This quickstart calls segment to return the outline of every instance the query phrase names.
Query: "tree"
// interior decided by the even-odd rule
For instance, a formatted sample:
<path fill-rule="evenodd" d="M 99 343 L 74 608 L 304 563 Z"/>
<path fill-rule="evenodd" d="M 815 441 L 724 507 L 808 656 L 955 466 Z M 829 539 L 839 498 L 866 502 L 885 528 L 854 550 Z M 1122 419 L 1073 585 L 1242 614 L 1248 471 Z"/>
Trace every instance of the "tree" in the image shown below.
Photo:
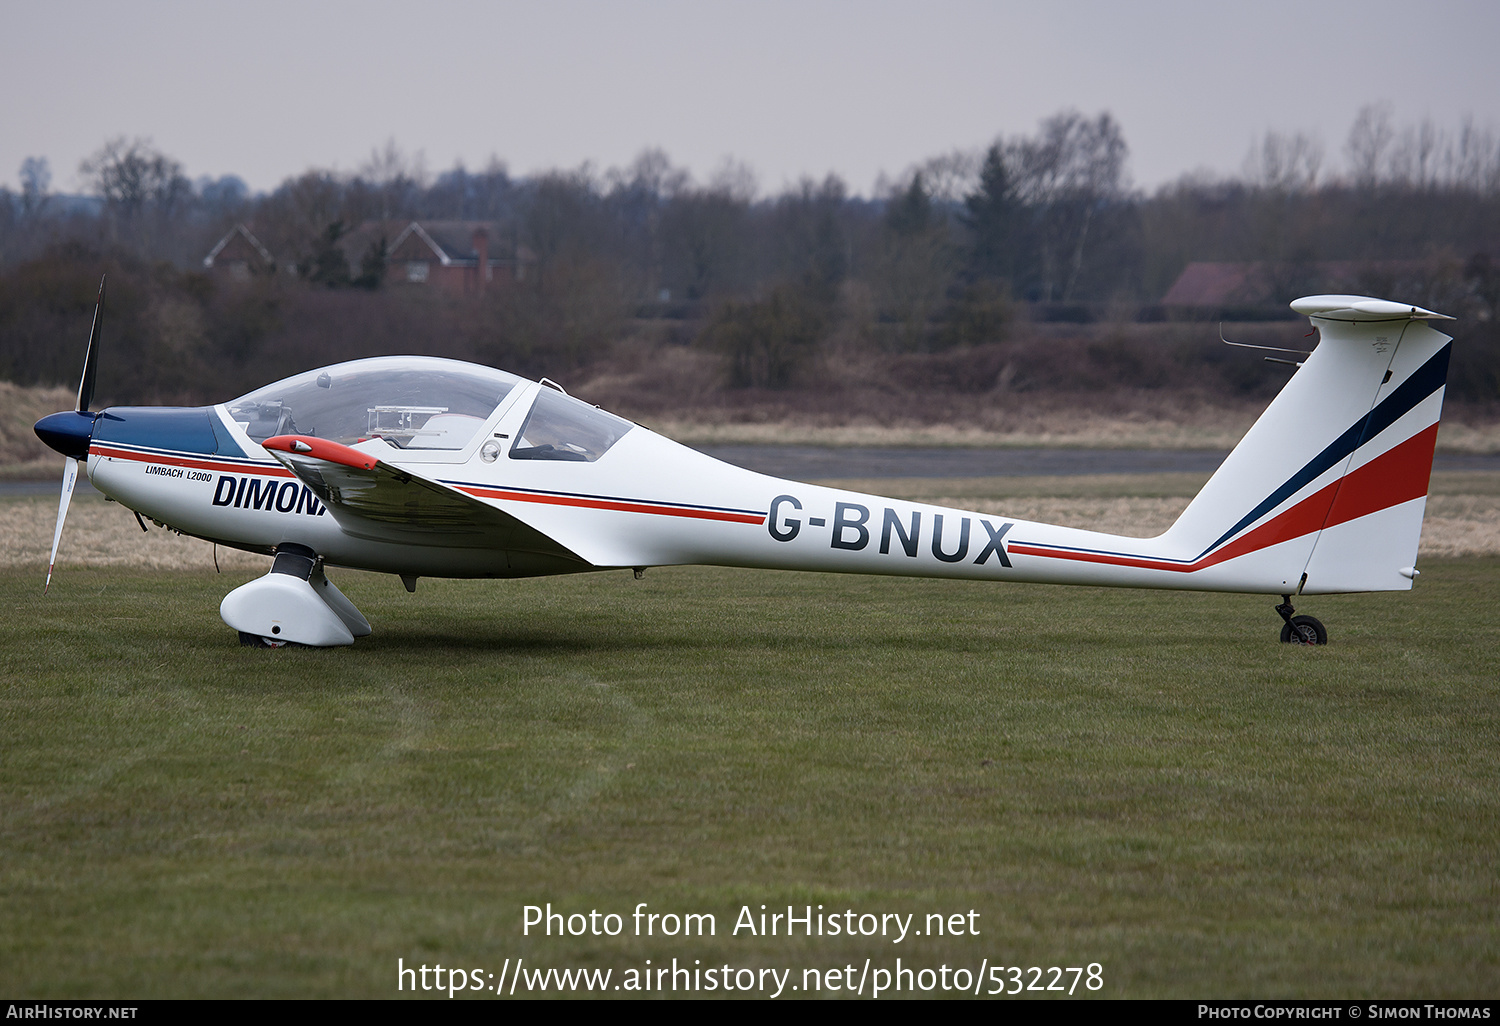
<path fill-rule="evenodd" d="M 1392 109 L 1388 103 L 1368 104 L 1361 108 L 1351 128 L 1345 147 L 1353 179 L 1357 185 L 1370 189 L 1378 182 L 1384 169 L 1386 154 L 1395 137 L 1391 124 Z"/>
<path fill-rule="evenodd" d="M 956 208 L 976 186 L 980 163 L 980 159 L 975 151 L 956 150 L 927 159 L 917 169 L 923 177 L 924 186 L 933 202 L 944 209 Z"/>
<path fill-rule="evenodd" d="M 1317 181 L 1324 151 L 1316 138 L 1302 133 L 1288 134 L 1269 131 L 1248 152 L 1243 165 L 1244 180 L 1249 187 L 1244 198 L 1245 229 L 1241 239 L 1245 255 L 1256 258 L 1270 295 L 1280 302 L 1316 290 L 1314 269 L 1319 249 L 1321 225 L 1315 215 L 1318 206 Z"/>
<path fill-rule="evenodd" d="M 393 138 L 388 138 L 383 148 L 372 149 L 369 159 L 360 169 L 360 175 L 378 194 L 380 219 L 384 221 L 396 216 L 408 216 L 416 213 L 416 198 L 425 186 L 426 176 L 424 155 L 420 152 L 410 157 L 402 151 Z"/>
<path fill-rule="evenodd" d="M 586 168 L 573 173 L 552 172 L 536 180 L 522 218 L 524 237 L 536 256 L 536 278 L 544 281 L 559 263 L 575 260 L 596 248 L 600 237 L 599 198 Z"/>
<path fill-rule="evenodd" d="M 1471 117 L 1465 117 L 1452 150 L 1450 160 L 1450 175 L 1453 186 L 1479 194 L 1500 190 L 1500 146 L 1492 129 L 1477 127 Z"/>
<path fill-rule="evenodd" d="M 940 303 L 951 279 L 952 264 L 947 221 L 935 212 L 922 172 L 918 171 L 888 202 L 884 219 L 882 257 L 877 272 L 877 284 L 886 313 L 901 325 L 901 344 L 907 348 L 920 348 L 926 344 L 930 317 Z"/>
<path fill-rule="evenodd" d="M 151 206 L 168 215 L 191 195 L 191 185 L 182 173 L 181 164 L 152 148 L 149 140 L 139 139 L 129 142 L 120 137 L 108 142 L 80 165 L 80 172 L 106 204 L 127 219 L 136 219 Z"/>
<path fill-rule="evenodd" d="M 805 178 L 775 201 L 770 220 L 775 250 L 774 269 L 784 278 L 802 283 L 823 302 L 831 302 L 838 286 L 849 272 L 850 240 L 841 216 L 847 200 L 847 187 L 839 177 L 830 173 L 821 184 Z"/>
<path fill-rule="evenodd" d="M 932 226 L 934 218 L 931 198 L 925 184 L 923 175 L 920 171 L 912 175 L 908 185 L 888 203 L 885 221 L 889 230 L 899 237 L 914 238 L 926 233 Z"/>
<path fill-rule="evenodd" d="M 976 190 L 964 198 L 964 210 L 961 218 L 971 234 L 967 269 L 972 279 L 990 278 L 1010 281 L 1016 268 L 1016 252 L 1021 242 L 1020 208 L 1012 175 L 1000 146 L 996 143 L 986 151 Z"/>
<path fill-rule="evenodd" d="M 244 180 L 235 175 L 224 175 L 217 179 L 204 177 L 197 180 L 196 189 L 200 203 L 209 216 L 224 219 L 236 216 L 250 202 L 250 191 Z"/>
<path fill-rule="evenodd" d="M 339 243 L 348 230 L 342 220 L 335 220 L 325 227 L 309 259 L 303 262 L 300 270 L 307 280 L 331 288 L 335 288 L 352 284 L 348 259 Z"/>
<path fill-rule="evenodd" d="M 637 298 L 658 296 L 664 273 L 664 250 L 662 234 L 663 212 L 675 196 L 689 188 L 691 179 L 687 171 L 673 166 L 667 154 L 660 149 L 650 148 L 642 151 L 628 167 L 611 169 L 605 176 L 610 185 L 605 200 L 606 214 L 613 230 L 612 239 L 622 266 L 622 272 L 629 277 L 629 293 Z"/>
<path fill-rule="evenodd" d="M 1244 176 L 1247 183 L 1273 193 L 1292 194 L 1311 192 L 1315 189 L 1323 158 L 1323 145 L 1314 137 L 1303 133 L 1289 134 L 1268 131 L 1257 144 L 1253 144 L 1244 161 Z"/>
<path fill-rule="evenodd" d="M 148 252 L 153 252 L 164 239 L 172 222 L 183 214 L 193 199 L 193 190 L 179 162 L 154 149 L 148 139 L 127 140 L 118 136 L 80 163 L 80 172 L 93 191 L 104 200 L 106 217 L 114 234 Z"/>
<path fill-rule="evenodd" d="M 728 356 L 731 385 L 735 387 L 785 388 L 812 353 L 824 326 L 823 312 L 795 286 L 784 284 L 774 288 L 762 299 L 747 302 L 727 301 L 719 308 L 704 334 L 704 341 Z"/>
<path fill-rule="evenodd" d="M 382 286 L 387 268 L 388 246 L 386 237 L 383 233 L 378 239 L 372 241 L 361 258 L 360 274 L 350 283 L 358 287 L 374 291 Z"/>
<path fill-rule="evenodd" d="M 23 215 L 29 218 L 40 215 L 46 206 L 51 179 L 50 164 L 45 157 L 28 157 L 23 162 L 20 169 L 20 179 L 22 187 L 21 200 Z"/>
<path fill-rule="evenodd" d="M 663 212 L 661 229 L 664 255 L 664 280 L 678 286 L 682 295 L 689 300 L 696 300 L 734 289 L 739 285 L 745 265 L 745 246 L 749 213 L 749 203 L 729 188 L 689 189 L 676 195 Z"/>
<path fill-rule="evenodd" d="M 358 215 L 350 209 L 344 182 L 327 172 L 309 171 L 284 182 L 269 196 L 260 200 L 254 213 L 256 234 L 278 258 L 295 257 L 297 264 L 304 269 L 314 265 L 326 230 L 335 222 L 349 223 Z"/>
<path fill-rule="evenodd" d="M 1064 111 L 1043 121 L 1036 137 L 1020 139 L 1011 146 L 1011 159 L 1016 169 L 1017 193 L 1030 212 L 1037 235 L 1039 263 L 1036 293 L 1040 300 L 1070 302 L 1083 274 L 1091 229 L 1099 215 L 1124 199 L 1127 146 L 1119 127 L 1107 111 L 1090 120 L 1076 111 Z"/>

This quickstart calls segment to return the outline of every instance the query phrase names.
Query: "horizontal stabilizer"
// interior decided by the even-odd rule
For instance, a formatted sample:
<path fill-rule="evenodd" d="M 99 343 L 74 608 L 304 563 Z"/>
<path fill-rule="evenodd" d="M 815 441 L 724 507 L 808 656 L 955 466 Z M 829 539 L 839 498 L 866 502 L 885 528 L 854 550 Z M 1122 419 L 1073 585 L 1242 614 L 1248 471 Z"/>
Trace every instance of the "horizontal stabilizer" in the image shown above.
<path fill-rule="evenodd" d="M 1452 316 L 1441 314 L 1412 305 L 1369 297 L 1349 295 L 1320 295 L 1296 299 L 1289 305 L 1297 313 L 1321 319 L 1351 321 L 1374 321 L 1407 319 L 1428 320 L 1454 320 Z"/>

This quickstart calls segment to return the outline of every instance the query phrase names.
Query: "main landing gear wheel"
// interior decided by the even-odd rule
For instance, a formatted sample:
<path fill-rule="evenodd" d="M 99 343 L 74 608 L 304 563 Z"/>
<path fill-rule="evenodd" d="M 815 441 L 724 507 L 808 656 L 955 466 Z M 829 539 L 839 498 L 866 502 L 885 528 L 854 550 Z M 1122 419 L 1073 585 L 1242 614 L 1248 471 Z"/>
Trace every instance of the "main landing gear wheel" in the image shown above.
<path fill-rule="evenodd" d="M 1311 645 L 1327 645 L 1327 632 L 1323 624 L 1312 616 L 1300 615 L 1292 618 L 1281 630 L 1281 642 L 1286 643 L 1296 642 Z"/>
<path fill-rule="evenodd" d="M 1290 603 L 1290 595 L 1282 595 L 1283 603 L 1274 608 L 1284 621 L 1280 639 L 1284 643 L 1295 643 L 1309 645 L 1327 645 L 1328 638 L 1326 629 L 1322 623 L 1314 617 L 1303 615 L 1292 615 L 1296 612 Z"/>
<path fill-rule="evenodd" d="M 288 641 L 270 638 L 242 631 L 238 632 L 240 642 L 243 647 L 263 648 L 268 649 L 286 647 L 290 645 Z"/>

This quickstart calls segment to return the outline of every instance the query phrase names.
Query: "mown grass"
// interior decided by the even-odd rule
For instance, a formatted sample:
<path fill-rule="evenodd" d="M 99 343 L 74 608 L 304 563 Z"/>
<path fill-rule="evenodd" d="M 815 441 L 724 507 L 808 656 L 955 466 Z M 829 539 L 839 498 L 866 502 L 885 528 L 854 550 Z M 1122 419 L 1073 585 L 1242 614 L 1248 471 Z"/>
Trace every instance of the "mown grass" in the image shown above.
<path fill-rule="evenodd" d="M 1272 599 L 694 569 L 503 583 L 425 581 L 412 597 L 391 577 L 339 575 L 377 630 L 350 650 L 242 650 L 215 614 L 220 596 L 248 575 L 72 570 L 41 600 L 36 573 L 0 572 L 0 993 L 19 996 L 395 996 L 396 959 L 497 972 L 504 959 L 622 969 L 676 958 L 745 968 L 874 965 L 1104 965 L 1106 996 L 1494 996 L 1500 992 L 1500 723 L 1500 560 L 1428 561 L 1414 594 L 1305 599 L 1298 608 L 1325 619 L 1334 643 L 1317 651 L 1279 645 Z M 979 912 L 980 937 L 914 937 L 902 943 L 729 935 L 741 904 L 865 911 Z M 715 912 L 719 934 L 702 940 L 521 936 L 522 905 L 550 903 L 563 910 Z"/>

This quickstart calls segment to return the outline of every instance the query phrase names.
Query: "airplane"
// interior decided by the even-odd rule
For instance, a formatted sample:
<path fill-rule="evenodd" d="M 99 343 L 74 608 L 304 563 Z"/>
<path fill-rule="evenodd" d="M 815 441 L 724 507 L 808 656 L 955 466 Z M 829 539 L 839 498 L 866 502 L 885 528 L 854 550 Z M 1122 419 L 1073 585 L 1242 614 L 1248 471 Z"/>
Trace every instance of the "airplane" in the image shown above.
<path fill-rule="evenodd" d="M 1452 342 L 1428 322 L 1454 319 L 1413 305 L 1361 296 L 1319 294 L 1292 302 L 1321 335 L 1311 352 L 1293 351 L 1293 376 L 1172 526 L 1154 539 L 1120 536 L 784 480 L 732 466 L 578 399 L 547 378 L 536 381 L 478 364 L 421 356 L 375 357 L 311 369 L 210 407 L 91 407 L 96 382 L 105 289 L 101 282 L 75 410 L 50 414 L 34 425 L 39 438 L 67 458 L 46 587 L 50 582 L 79 465 L 99 491 L 141 517 L 215 543 L 274 557 L 269 573 L 228 593 L 219 612 L 245 646 L 345 646 L 372 632 L 369 622 L 327 576 L 329 566 L 396 574 L 411 592 L 421 577 L 508 578 L 693 564 L 831 572 L 1280 595 L 1281 641 L 1325 645 L 1324 624 L 1293 609 L 1293 596 L 1409 590 L 1418 574 L 1415 564 Z"/>

